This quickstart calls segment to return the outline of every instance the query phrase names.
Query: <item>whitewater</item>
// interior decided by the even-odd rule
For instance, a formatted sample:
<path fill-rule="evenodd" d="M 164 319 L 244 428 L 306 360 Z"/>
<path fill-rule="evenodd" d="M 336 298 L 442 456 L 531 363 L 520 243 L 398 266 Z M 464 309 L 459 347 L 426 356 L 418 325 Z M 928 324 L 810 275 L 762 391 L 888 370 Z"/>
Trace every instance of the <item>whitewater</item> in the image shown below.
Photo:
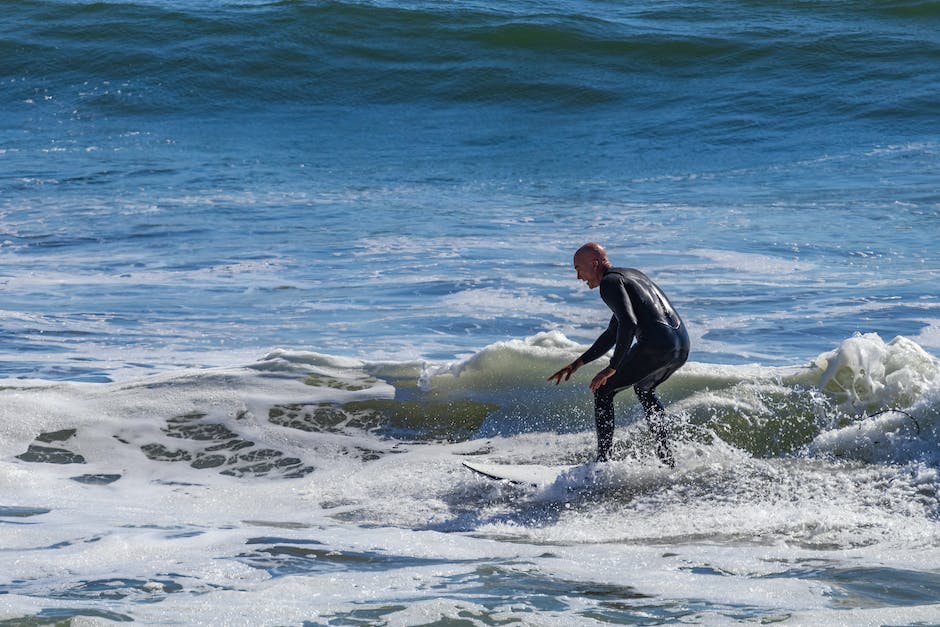
<path fill-rule="evenodd" d="M 81 625 L 130 620 L 155 624 L 521 624 L 794 622 L 798 624 L 909 624 L 936 620 L 939 497 L 937 404 L 940 363 L 909 340 L 858 336 L 800 368 L 689 364 L 661 389 L 671 404 L 678 468 L 660 467 L 638 412 L 624 406 L 614 462 L 567 474 L 547 485 L 526 486 L 490 481 L 460 466 L 467 459 L 515 463 L 587 463 L 595 447 L 584 390 L 546 391 L 543 376 L 585 348 L 555 332 L 493 345 L 467 359 L 447 364 L 367 362 L 314 353 L 278 350 L 244 367 L 176 371 L 124 383 L 8 382 L 2 391 L 3 572 L 8 574 L 0 604 L 8 618 L 32 616 L 41 624 L 76 618 Z M 870 417 L 880 407 L 906 408 Z"/>

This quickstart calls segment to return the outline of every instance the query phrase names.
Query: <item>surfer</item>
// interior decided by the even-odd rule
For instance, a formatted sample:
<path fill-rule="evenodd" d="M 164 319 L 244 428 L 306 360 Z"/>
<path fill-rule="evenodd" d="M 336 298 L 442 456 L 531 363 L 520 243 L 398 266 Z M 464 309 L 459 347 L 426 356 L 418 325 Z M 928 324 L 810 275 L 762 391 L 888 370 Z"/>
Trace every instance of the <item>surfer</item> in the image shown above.
<path fill-rule="evenodd" d="M 579 280 L 585 281 L 590 289 L 599 287 L 600 296 L 613 313 L 607 328 L 587 351 L 577 359 L 549 377 L 556 385 L 567 380 L 584 365 L 600 357 L 614 347 L 610 364 L 593 378 L 590 388 L 594 395 L 598 462 L 609 461 L 615 424 L 613 400 L 617 393 L 632 386 L 643 408 L 650 428 L 656 440 L 656 453 L 663 463 L 671 467 L 675 466 L 665 425 L 664 407 L 654 390 L 685 363 L 689 354 L 690 342 L 685 325 L 664 294 L 650 278 L 637 269 L 613 267 L 604 249 L 596 243 L 587 243 L 575 253 L 573 263 Z"/>

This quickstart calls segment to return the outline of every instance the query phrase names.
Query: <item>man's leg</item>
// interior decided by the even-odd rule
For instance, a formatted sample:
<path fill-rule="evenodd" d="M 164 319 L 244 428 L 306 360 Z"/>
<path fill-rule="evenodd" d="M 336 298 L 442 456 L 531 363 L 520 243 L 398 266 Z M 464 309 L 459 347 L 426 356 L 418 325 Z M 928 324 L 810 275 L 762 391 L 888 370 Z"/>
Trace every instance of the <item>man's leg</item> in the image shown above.
<path fill-rule="evenodd" d="M 595 392 L 595 417 L 598 445 L 597 461 L 608 461 L 612 447 L 615 424 L 613 399 L 618 392 L 629 387 L 633 387 L 642 404 L 649 423 L 657 442 L 656 451 L 662 462 L 671 467 L 675 466 L 664 424 L 664 408 L 653 390 L 684 363 L 688 355 L 687 351 L 678 351 L 671 355 L 667 354 L 664 361 L 663 354 L 657 351 L 647 352 L 634 345 L 629 352 L 617 373 Z"/>
<path fill-rule="evenodd" d="M 616 390 L 604 386 L 595 392 L 594 399 L 595 420 L 597 435 L 597 456 L 596 461 L 601 462 L 609 461 L 610 454 L 613 442 L 613 437 L 615 426 L 615 418 L 613 401 Z"/>
<path fill-rule="evenodd" d="M 642 389 L 637 385 L 635 392 L 644 410 L 650 430 L 655 440 L 655 452 L 662 462 L 671 468 L 675 467 L 676 463 L 670 447 L 669 436 L 665 424 L 665 408 L 655 393 L 655 389 Z"/>
<path fill-rule="evenodd" d="M 614 397 L 618 392 L 642 383 L 654 375 L 659 370 L 651 359 L 640 351 L 638 345 L 634 345 L 624 360 L 619 370 L 602 386 L 594 393 L 595 409 L 595 417 L 598 445 L 597 461 L 608 461 L 612 447 L 615 427 Z"/>

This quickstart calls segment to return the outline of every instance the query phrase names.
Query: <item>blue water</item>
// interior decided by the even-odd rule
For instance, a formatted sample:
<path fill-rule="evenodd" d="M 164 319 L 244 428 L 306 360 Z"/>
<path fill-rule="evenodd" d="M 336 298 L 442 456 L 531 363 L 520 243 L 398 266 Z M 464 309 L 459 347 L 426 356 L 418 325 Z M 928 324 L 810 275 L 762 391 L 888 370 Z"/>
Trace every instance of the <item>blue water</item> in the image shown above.
<path fill-rule="evenodd" d="M 701 339 L 699 359 L 722 362 L 797 363 L 858 332 L 915 335 L 935 322 L 938 215 L 940 13 L 934 3 L 645 3 L 152 2 L 40 2 L 5 7 L 2 13 L 0 166 L 6 347 L 17 356 L 0 370 L 5 375 L 107 380 L 125 360 L 152 370 L 174 365 L 230 363 L 279 345 L 361 357 L 448 359 L 501 340 L 559 327 L 587 341 L 605 317 L 594 296 L 579 290 L 567 268 L 572 250 L 589 238 L 605 243 L 616 263 L 641 267 L 661 281 Z M 752 262 L 712 264 L 702 250 L 762 255 Z M 482 313 L 468 305 L 476 298 L 491 301 Z"/>
<path fill-rule="evenodd" d="M 940 356 L 940 3 L 929 1 L 479 1 L 31 0 L 0 4 L 0 347 L 0 530 L 0 619 L 47 620 L 80 616 L 201 624 L 413 624 L 462 619 L 475 624 L 556 619 L 562 624 L 754 621 L 873 624 L 930 623 L 936 597 Z M 589 240 L 603 243 L 615 264 L 640 268 L 657 280 L 688 324 L 694 348 L 688 365 L 662 391 L 689 432 L 679 439 L 680 468 L 670 476 L 650 456 L 632 396 L 618 405 L 618 450 L 625 453 L 591 486 L 496 487 L 460 468 L 461 455 L 516 462 L 579 463 L 593 450 L 591 407 L 585 381 L 553 389 L 543 379 L 595 338 L 610 314 L 570 267 L 573 250 Z M 896 577 L 923 585 L 884 587 Z M 890 405 L 903 413 L 866 416 Z"/>

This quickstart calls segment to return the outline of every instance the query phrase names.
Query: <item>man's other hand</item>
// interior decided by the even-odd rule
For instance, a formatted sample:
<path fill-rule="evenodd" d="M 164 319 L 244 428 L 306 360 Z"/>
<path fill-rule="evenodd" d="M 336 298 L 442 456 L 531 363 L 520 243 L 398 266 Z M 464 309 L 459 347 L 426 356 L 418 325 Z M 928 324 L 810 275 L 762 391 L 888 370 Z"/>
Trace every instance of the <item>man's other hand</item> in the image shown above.
<path fill-rule="evenodd" d="M 608 367 L 597 374 L 592 381 L 590 387 L 591 391 L 595 392 L 606 383 L 606 381 L 616 373 L 615 369 Z"/>
<path fill-rule="evenodd" d="M 566 366 L 547 378 L 548 381 L 554 381 L 556 385 L 560 384 L 563 377 L 566 382 L 582 365 L 580 359 L 578 359 Z"/>

